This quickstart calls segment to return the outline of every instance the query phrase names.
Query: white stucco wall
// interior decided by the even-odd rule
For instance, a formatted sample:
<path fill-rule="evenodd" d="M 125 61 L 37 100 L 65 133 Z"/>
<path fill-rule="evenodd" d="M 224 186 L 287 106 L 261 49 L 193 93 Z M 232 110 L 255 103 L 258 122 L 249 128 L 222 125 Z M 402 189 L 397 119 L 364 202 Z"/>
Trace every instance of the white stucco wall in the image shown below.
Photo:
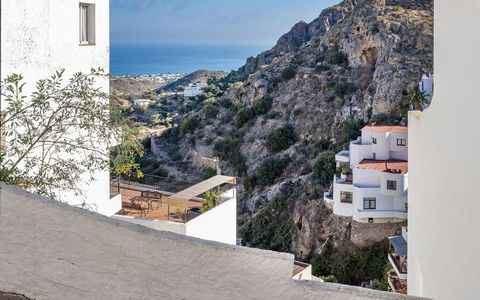
<path fill-rule="evenodd" d="M 321 300 L 414 299 L 407 296 L 336 284 L 292 279 L 294 257 L 290 254 L 267 251 L 207 241 L 167 232 L 156 231 L 143 226 L 109 218 L 41 197 L 29 194 L 0 183 L 0 291 L 19 293 L 36 300 L 105 299 L 311 299 Z"/>
<path fill-rule="evenodd" d="M 479 115 L 480 109 L 478 75 L 480 68 L 480 36 L 478 32 L 480 25 L 480 2 L 473 0 L 435 0 L 434 48 L 435 93 L 430 107 L 420 113 L 410 113 L 409 118 L 409 207 L 408 294 L 428 296 L 438 300 L 455 299 L 478 299 L 478 266 L 480 266 L 480 224 L 478 216 L 480 209 L 480 199 L 474 188 L 480 186 L 480 146 Z"/>
<path fill-rule="evenodd" d="M 237 212 L 236 214 L 237 203 L 235 198 L 231 198 L 231 199 L 215 207 L 186 223 L 186 235 L 203 239 L 234 245 L 236 244 L 237 220 Z"/>
<path fill-rule="evenodd" d="M 107 73 L 109 69 L 109 1 L 99 0 L 89 0 L 88 3 L 95 4 L 95 45 L 79 46 L 79 1 L 69 0 L 1 0 L 1 68 L 0 73 L 2 79 L 13 73 L 19 73 L 23 75 L 26 83 L 25 92 L 28 94 L 34 90 L 36 81 L 50 76 L 56 71 L 62 68 L 66 69 L 64 79 L 68 80 L 73 73 L 81 71 L 87 72 L 92 68 L 102 67 Z M 109 173 L 105 171 L 99 171 L 94 175 L 95 181 L 91 182 L 89 176 L 85 176 L 84 181 L 78 184 L 84 193 L 84 197 L 75 196 L 71 193 L 61 193 L 61 200 L 73 205 L 79 205 L 85 202 L 90 207 L 103 214 L 110 215 L 112 206 L 118 206 L 118 204 L 111 205 L 109 197 Z M 108 93 L 109 89 L 109 81 L 107 77 L 96 82 L 100 88 Z M 99 148 L 106 144 L 99 140 Z"/>

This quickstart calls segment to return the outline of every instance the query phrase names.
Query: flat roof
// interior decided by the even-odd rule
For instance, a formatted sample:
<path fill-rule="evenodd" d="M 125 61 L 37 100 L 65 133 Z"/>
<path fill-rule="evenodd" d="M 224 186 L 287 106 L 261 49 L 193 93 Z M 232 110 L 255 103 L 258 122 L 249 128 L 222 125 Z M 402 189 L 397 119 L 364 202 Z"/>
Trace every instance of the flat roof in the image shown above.
<path fill-rule="evenodd" d="M 408 171 L 408 161 L 402 160 L 381 160 L 365 159 L 358 163 L 357 168 L 364 169 L 376 170 L 377 171 L 405 175 Z"/>
<path fill-rule="evenodd" d="M 364 127 L 363 128 L 363 129 L 367 128 L 373 130 L 371 131 L 380 132 L 401 132 L 408 133 L 408 127 L 404 126 L 380 126 L 368 125 Z"/>
<path fill-rule="evenodd" d="M 193 199 L 193 198 L 202 194 L 214 188 L 226 183 L 234 185 L 236 184 L 236 178 L 228 176 L 221 175 L 217 175 L 177 193 L 169 197 L 168 200 L 169 203 L 176 203 L 180 201 L 184 202 Z"/>

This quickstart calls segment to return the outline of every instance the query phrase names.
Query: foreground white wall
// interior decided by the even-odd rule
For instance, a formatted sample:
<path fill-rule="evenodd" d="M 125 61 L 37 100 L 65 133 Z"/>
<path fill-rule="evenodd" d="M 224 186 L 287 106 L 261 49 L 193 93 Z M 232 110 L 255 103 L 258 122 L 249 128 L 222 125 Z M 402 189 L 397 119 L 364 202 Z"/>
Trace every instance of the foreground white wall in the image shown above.
<path fill-rule="evenodd" d="M 236 226 L 237 216 L 236 209 L 237 205 L 236 198 L 233 198 L 200 215 L 186 223 L 186 235 L 203 239 L 225 243 L 235 245 L 236 243 L 236 233 L 237 229 Z"/>
<path fill-rule="evenodd" d="M 100 67 L 109 73 L 109 1 L 101 0 L 90 0 L 85 2 L 95 5 L 95 45 L 79 46 L 79 1 L 71 0 L 1 0 L 1 64 L 0 73 L 2 79 L 13 73 L 18 73 L 23 75 L 27 84 L 24 91 L 29 95 L 35 88 L 37 80 L 49 77 L 56 71 L 62 68 L 66 69 L 64 77 L 66 82 L 72 74 L 80 71 L 89 72 L 91 68 L 96 68 Z M 83 190 L 86 197 L 79 197 L 69 193 L 62 193 L 61 200 L 73 205 L 79 205 L 84 202 L 89 206 L 101 213 L 111 216 L 111 208 L 119 205 L 118 201 L 112 204 L 109 198 L 109 172 L 100 171 L 95 174 L 95 181 L 90 182 L 88 175 L 79 185 Z M 104 92 L 109 92 L 109 81 L 107 77 L 97 82 Z M 99 140 L 99 149 L 107 143 Z"/>
<path fill-rule="evenodd" d="M 154 230 L 138 225 L 109 218 L 41 197 L 29 194 L 0 183 L 0 291 L 20 293 L 37 300 L 48 299 L 224 299 L 382 299 L 412 299 L 406 296 L 335 284 L 306 281 L 296 281 L 292 279 L 293 265 L 293 255 L 217 243 Z"/>
<path fill-rule="evenodd" d="M 480 185 L 480 126 L 480 87 L 478 83 L 480 64 L 480 36 L 478 32 L 480 25 L 480 2 L 475 0 L 435 0 L 435 50 L 434 54 L 435 94 L 430 107 L 421 113 L 409 113 L 409 210 L 408 293 L 414 295 L 420 295 L 440 299 L 479 299 L 478 284 L 478 268 L 480 264 L 480 224 L 478 214 L 480 210 L 480 198 L 475 188 Z"/>

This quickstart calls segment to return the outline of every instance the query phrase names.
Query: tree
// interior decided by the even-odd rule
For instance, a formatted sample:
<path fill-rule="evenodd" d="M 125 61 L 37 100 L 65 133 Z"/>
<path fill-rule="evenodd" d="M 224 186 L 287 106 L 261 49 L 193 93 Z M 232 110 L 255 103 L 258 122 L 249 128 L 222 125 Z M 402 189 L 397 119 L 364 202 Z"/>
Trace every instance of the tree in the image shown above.
<path fill-rule="evenodd" d="M 203 213 L 204 213 L 213 208 L 219 203 L 221 196 L 220 192 L 214 190 L 210 190 L 210 191 L 205 192 L 203 196 L 204 200 L 202 204 L 201 211 Z"/>
<path fill-rule="evenodd" d="M 331 184 L 335 170 L 335 154 L 332 152 L 327 152 L 319 157 L 314 166 L 313 173 L 313 179 L 314 183 L 318 184 L 323 187 L 327 187 Z"/>
<path fill-rule="evenodd" d="M 408 109 L 418 110 L 422 110 L 425 105 L 428 104 L 428 100 L 425 93 L 424 92 L 417 89 L 413 89 L 403 100 L 402 104 Z"/>
<path fill-rule="evenodd" d="M 115 174 L 137 171 L 139 166 L 135 164 L 134 157 L 143 154 L 143 149 L 134 135 L 119 122 L 121 113 L 112 113 L 109 106 L 108 95 L 99 88 L 96 80 L 107 75 L 100 69 L 93 69 L 88 73 L 75 73 L 66 83 L 64 79 L 64 70 L 57 71 L 50 78 L 39 80 L 33 93 L 25 95 L 24 90 L 26 85 L 21 74 L 13 74 L 1 81 L 0 87 L 3 104 L 0 126 L 3 130 L 2 143 L 0 147 L 0 180 L 49 197 L 58 198 L 58 191 L 71 191 L 78 195 L 82 194 L 78 184 L 86 174 L 93 180 L 93 174 L 99 170 L 108 170 L 110 161 L 109 152 L 122 138 L 126 138 L 125 143 L 116 147 L 117 158 L 113 160 L 112 167 Z"/>

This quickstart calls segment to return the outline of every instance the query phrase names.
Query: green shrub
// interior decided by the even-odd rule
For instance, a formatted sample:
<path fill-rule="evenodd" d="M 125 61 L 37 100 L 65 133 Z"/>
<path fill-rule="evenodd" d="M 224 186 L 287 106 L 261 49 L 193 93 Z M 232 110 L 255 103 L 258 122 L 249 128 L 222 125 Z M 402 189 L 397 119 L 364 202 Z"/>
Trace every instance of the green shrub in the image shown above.
<path fill-rule="evenodd" d="M 217 118 L 216 117 L 218 113 L 218 108 L 214 105 L 210 103 L 207 103 L 209 104 L 205 105 L 203 110 L 205 118 L 208 120 L 215 118 Z"/>
<path fill-rule="evenodd" d="M 337 283 L 338 282 L 337 278 L 333 275 L 329 275 L 327 276 L 321 276 L 321 277 L 324 281 L 325 282 Z"/>
<path fill-rule="evenodd" d="M 282 175 L 284 170 L 287 166 L 290 160 L 284 158 L 280 159 L 273 157 L 269 157 L 262 161 L 262 162 L 258 168 L 257 173 L 257 178 L 259 185 L 266 186 L 274 184 L 276 179 Z"/>
<path fill-rule="evenodd" d="M 210 167 L 207 167 L 203 169 L 202 174 L 202 179 L 205 180 L 206 180 L 217 175 L 217 174 L 216 170 Z"/>
<path fill-rule="evenodd" d="M 251 247 L 271 250 L 276 251 L 287 252 L 291 252 L 292 234 L 294 226 L 290 212 L 291 208 L 288 198 L 274 199 L 269 205 L 262 210 L 245 224 L 239 228 L 239 234 L 246 246 Z"/>
<path fill-rule="evenodd" d="M 355 91 L 355 85 L 352 83 L 351 83 L 344 81 L 339 81 L 335 86 L 335 95 L 339 97 L 342 97 L 354 91 Z"/>
<path fill-rule="evenodd" d="M 255 112 L 253 108 L 249 107 L 242 107 L 238 109 L 236 113 L 236 123 L 237 127 L 241 127 L 255 117 Z"/>
<path fill-rule="evenodd" d="M 268 134 L 266 141 L 266 145 L 269 150 L 274 153 L 278 153 L 279 152 L 287 149 L 296 142 L 297 139 L 295 131 L 292 125 L 288 124 L 283 127 L 275 130 Z"/>
<path fill-rule="evenodd" d="M 315 163 L 313 170 L 313 174 L 312 178 L 314 183 L 318 184 L 322 187 L 327 188 L 332 184 L 333 176 L 335 173 L 335 152 L 327 152 L 319 157 Z"/>
<path fill-rule="evenodd" d="M 246 169 L 245 159 L 240 152 L 240 141 L 237 139 L 232 139 L 228 138 L 226 139 L 222 139 L 216 142 L 214 146 L 214 150 L 217 156 L 223 159 L 228 161 L 236 170 L 238 175 L 242 175 L 246 173 Z"/>
<path fill-rule="evenodd" d="M 288 66 L 282 71 L 282 75 L 281 75 L 284 80 L 289 80 L 295 77 L 297 72 L 297 71 L 296 67 L 292 66 Z"/>
<path fill-rule="evenodd" d="M 193 133 L 198 126 L 199 125 L 197 120 L 193 117 L 187 116 L 182 122 L 180 126 L 180 134 L 183 136 L 187 135 L 185 134 Z"/>
<path fill-rule="evenodd" d="M 341 241 L 335 247 L 331 241 L 326 246 L 320 255 L 314 257 L 310 260 L 313 275 L 322 277 L 323 276 L 329 277 L 333 275 L 340 283 L 352 285 L 359 285 L 363 282 L 374 279 L 382 280 L 384 275 L 385 266 L 387 263 L 388 243 L 385 239 L 384 241 L 376 242 L 366 247 L 361 248 L 347 241 Z M 379 287 L 383 286 L 379 283 Z"/>
<path fill-rule="evenodd" d="M 270 110 L 272 106 L 273 98 L 268 96 L 266 96 L 256 101 L 253 105 L 254 112 L 258 115 L 262 115 L 268 113 Z"/>
<path fill-rule="evenodd" d="M 333 52 L 329 57 L 329 62 L 332 64 L 339 65 L 343 65 L 348 63 L 348 56 L 342 52 L 337 50 L 338 51 Z"/>
<path fill-rule="evenodd" d="M 204 213 L 213 208 L 219 203 L 220 197 L 221 196 L 220 192 L 213 190 L 211 190 L 204 193 L 203 196 L 204 201 L 202 202 L 201 211 L 203 213 Z"/>
<path fill-rule="evenodd" d="M 315 71 L 319 73 L 330 70 L 330 67 L 328 65 L 320 64 L 321 65 L 317 65 L 315 68 Z"/>

